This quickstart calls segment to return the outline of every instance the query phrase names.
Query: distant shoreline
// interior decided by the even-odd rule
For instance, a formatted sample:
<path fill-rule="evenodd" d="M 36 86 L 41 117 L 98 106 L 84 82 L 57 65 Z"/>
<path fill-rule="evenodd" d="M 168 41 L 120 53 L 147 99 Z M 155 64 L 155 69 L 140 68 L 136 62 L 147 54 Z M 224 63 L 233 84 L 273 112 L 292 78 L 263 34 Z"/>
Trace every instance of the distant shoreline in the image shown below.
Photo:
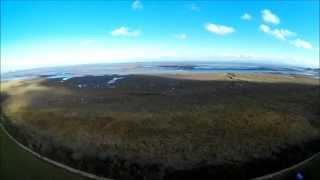
<path fill-rule="evenodd" d="M 312 76 L 301 75 L 291 74 L 280 74 L 261 72 L 250 72 L 232 73 L 224 72 L 226 73 L 216 72 L 181 72 L 163 73 L 157 72 L 159 73 L 147 73 L 125 74 L 96 75 L 70 76 L 65 76 L 61 75 L 57 76 L 53 75 L 43 75 L 28 77 L 18 77 L 10 79 L 1 80 L 1 83 L 12 81 L 26 80 L 47 79 L 69 79 L 77 77 L 88 77 L 95 76 L 99 77 L 106 76 L 116 76 L 123 77 L 133 75 L 137 75 L 154 76 L 170 78 L 177 79 L 196 80 L 205 81 L 222 81 L 226 80 L 239 81 L 262 82 L 268 82 L 273 83 L 282 82 L 299 83 L 304 82 L 302 83 L 320 84 L 320 79 Z"/>
<path fill-rule="evenodd" d="M 97 76 L 117 74 L 121 75 L 138 74 L 162 74 L 189 73 L 202 74 L 211 73 L 215 74 L 224 73 L 235 73 L 239 74 L 246 73 L 262 73 L 294 76 L 296 75 L 310 77 L 317 79 L 320 77 L 320 70 L 316 68 L 308 68 L 283 65 L 275 65 L 248 63 L 215 62 L 140 62 L 138 63 L 121 63 L 99 64 L 77 65 L 70 66 L 48 67 L 16 71 L 3 73 L 2 76 L 1 81 L 8 79 L 34 77 L 46 77 L 50 78 L 57 77 L 75 77 L 89 75 Z"/>

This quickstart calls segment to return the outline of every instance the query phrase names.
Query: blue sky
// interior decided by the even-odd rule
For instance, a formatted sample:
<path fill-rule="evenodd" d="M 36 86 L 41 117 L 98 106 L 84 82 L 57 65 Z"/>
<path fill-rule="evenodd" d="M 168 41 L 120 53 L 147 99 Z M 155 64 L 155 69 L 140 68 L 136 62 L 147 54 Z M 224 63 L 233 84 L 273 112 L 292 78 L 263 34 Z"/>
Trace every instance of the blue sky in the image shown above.
<path fill-rule="evenodd" d="M 319 67 L 319 1 L 314 0 L 288 1 L 246 1 L 242 2 L 234 1 L 172 1 L 87 1 L 83 0 L 61 1 L 31 1 L 3 0 L 1 4 L 1 68 L 3 72 L 21 69 L 49 66 L 109 62 L 157 61 L 192 60 L 212 60 L 241 61 L 286 64 L 310 67 Z"/>

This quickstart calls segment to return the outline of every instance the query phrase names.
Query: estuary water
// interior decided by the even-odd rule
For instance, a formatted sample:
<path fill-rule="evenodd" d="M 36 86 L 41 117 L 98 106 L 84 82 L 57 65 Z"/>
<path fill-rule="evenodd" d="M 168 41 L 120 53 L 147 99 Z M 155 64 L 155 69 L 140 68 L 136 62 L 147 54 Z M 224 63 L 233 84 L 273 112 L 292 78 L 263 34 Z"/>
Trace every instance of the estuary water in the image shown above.
<path fill-rule="evenodd" d="M 242 73 L 265 73 L 289 75 L 301 75 L 319 79 L 320 68 L 308 68 L 292 66 L 282 65 L 259 64 L 249 63 L 214 62 L 137 62 L 135 63 L 121 63 L 91 64 L 68 66 L 53 67 L 41 68 L 17 71 L 9 72 L 1 74 L 1 81 L 5 81 L 15 79 L 26 79 L 39 77 L 54 78 L 61 78 L 65 80 L 70 78 L 90 75 L 94 76 L 103 75 L 108 75 L 117 74 L 121 75 L 134 74 L 151 74 L 168 73 L 166 74 L 175 73 L 221 73 L 225 72 Z"/>

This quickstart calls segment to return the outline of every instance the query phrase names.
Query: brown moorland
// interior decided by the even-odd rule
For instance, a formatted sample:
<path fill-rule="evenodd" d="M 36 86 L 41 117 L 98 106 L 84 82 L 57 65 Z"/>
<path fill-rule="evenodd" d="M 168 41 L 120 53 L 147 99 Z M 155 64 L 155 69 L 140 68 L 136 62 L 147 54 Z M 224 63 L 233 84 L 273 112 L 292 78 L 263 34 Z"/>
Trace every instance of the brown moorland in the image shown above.
<path fill-rule="evenodd" d="M 36 151 L 51 158 L 77 168 L 103 176 L 122 179 L 191 179 L 195 177 L 228 179 L 232 178 L 245 179 L 261 175 L 286 167 L 307 157 L 319 150 L 320 131 L 320 92 L 318 80 L 300 76 L 291 76 L 264 74 L 243 74 L 225 73 L 223 74 L 171 74 L 147 75 L 127 75 L 113 83 L 107 83 L 118 75 L 77 77 L 64 81 L 57 79 L 40 79 L 8 81 L 1 84 L 2 122 L 13 135 L 24 144 Z"/>

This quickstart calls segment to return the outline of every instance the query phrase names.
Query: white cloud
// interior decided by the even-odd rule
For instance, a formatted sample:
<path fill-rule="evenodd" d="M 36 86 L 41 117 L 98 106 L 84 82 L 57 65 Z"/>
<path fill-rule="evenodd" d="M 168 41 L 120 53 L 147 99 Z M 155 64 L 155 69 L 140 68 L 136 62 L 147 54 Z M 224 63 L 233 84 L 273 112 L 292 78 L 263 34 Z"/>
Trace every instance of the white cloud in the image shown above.
<path fill-rule="evenodd" d="M 140 2 L 142 1 L 136 0 L 134 2 L 133 0 L 132 6 L 131 6 L 133 10 L 142 10 L 143 8 L 143 4 Z"/>
<path fill-rule="evenodd" d="M 297 39 L 293 41 L 291 41 L 291 44 L 295 46 L 295 47 L 307 49 L 312 49 L 312 46 L 310 42 L 304 40 L 297 38 L 299 39 Z"/>
<path fill-rule="evenodd" d="M 207 23 L 205 26 L 205 29 L 212 33 L 214 33 L 218 35 L 225 35 L 233 33 L 236 30 L 232 27 L 221 25 L 211 23 Z"/>
<path fill-rule="evenodd" d="M 289 37 L 297 36 L 295 35 L 297 34 L 289 30 L 285 29 L 276 29 L 278 28 L 272 29 L 268 26 L 264 24 L 261 24 L 260 26 L 260 30 L 265 33 L 273 36 L 279 39 L 283 40 L 287 40 L 288 36 Z"/>
<path fill-rule="evenodd" d="M 285 29 L 274 29 L 272 32 L 273 35 L 278 38 L 282 40 L 286 40 L 288 36 L 289 37 L 296 36 L 296 33 L 293 32 L 289 30 Z"/>
<path fill-rule="evenodd" d="M 280 23 L 280 19 L 277 15 L 272 13 L 270 10 L 266 9 L 265 9 L 261 11 L 263 20 L 267 23 L 275 24 L 279 24 Z"/>
<path fill-rule="evenodd" d="M 183 40 L 187 39 L 188 35 L 187 37 L 187 34 L 183 33 L 179 34 L 177 34 L 173 36 L 177 39 Z"/>
<path fill-rule="evenodd" d="M 197 5 L 193 3 L 193 4 L 190 5 L 190 9 L 193 11 L 200 11 L 200 7 Z"/>
<path fill-rule="evenodd" d="M 140 30 L 131 30 L 128 28 L 123 26 L 119 28 L 112 31 L 111 30 L 111 35 L 114 36 L 121 36 L 132 37 L 136 37 L 140 35 L 141 34 Z"/>
<path fill-rule="evenodd" d="M 265 33 L 269 33 L 270 31 L 270 30 L 269 26 L 265 25 L 266 24 L 261 24 L 260 26 L 260 30 Z"/>
<path fill-rule="evenodd" d="M 261 24 L 260 26 L 260 30 L 265 33 L 273 36 L 277 38 L 283 40 L 287 40 L 289 36 L 290 37 L 296 36 L 296 33 L 293 32 L 289 30 L 285 29 L 272 29 L 268 26 L 264 24 Z M 291 44 L 298 48 L 308 49 L 312 49 L 312 46 L 310 42 L 298 38 L 290 42 L 290 44 Z"/>
<path fill-rule="evenodd" d="M 250 14 L 246 13 L 242 15 L 241 18 L 243 20 L 251 20 L 252 18 L 252 16 Z"/>

